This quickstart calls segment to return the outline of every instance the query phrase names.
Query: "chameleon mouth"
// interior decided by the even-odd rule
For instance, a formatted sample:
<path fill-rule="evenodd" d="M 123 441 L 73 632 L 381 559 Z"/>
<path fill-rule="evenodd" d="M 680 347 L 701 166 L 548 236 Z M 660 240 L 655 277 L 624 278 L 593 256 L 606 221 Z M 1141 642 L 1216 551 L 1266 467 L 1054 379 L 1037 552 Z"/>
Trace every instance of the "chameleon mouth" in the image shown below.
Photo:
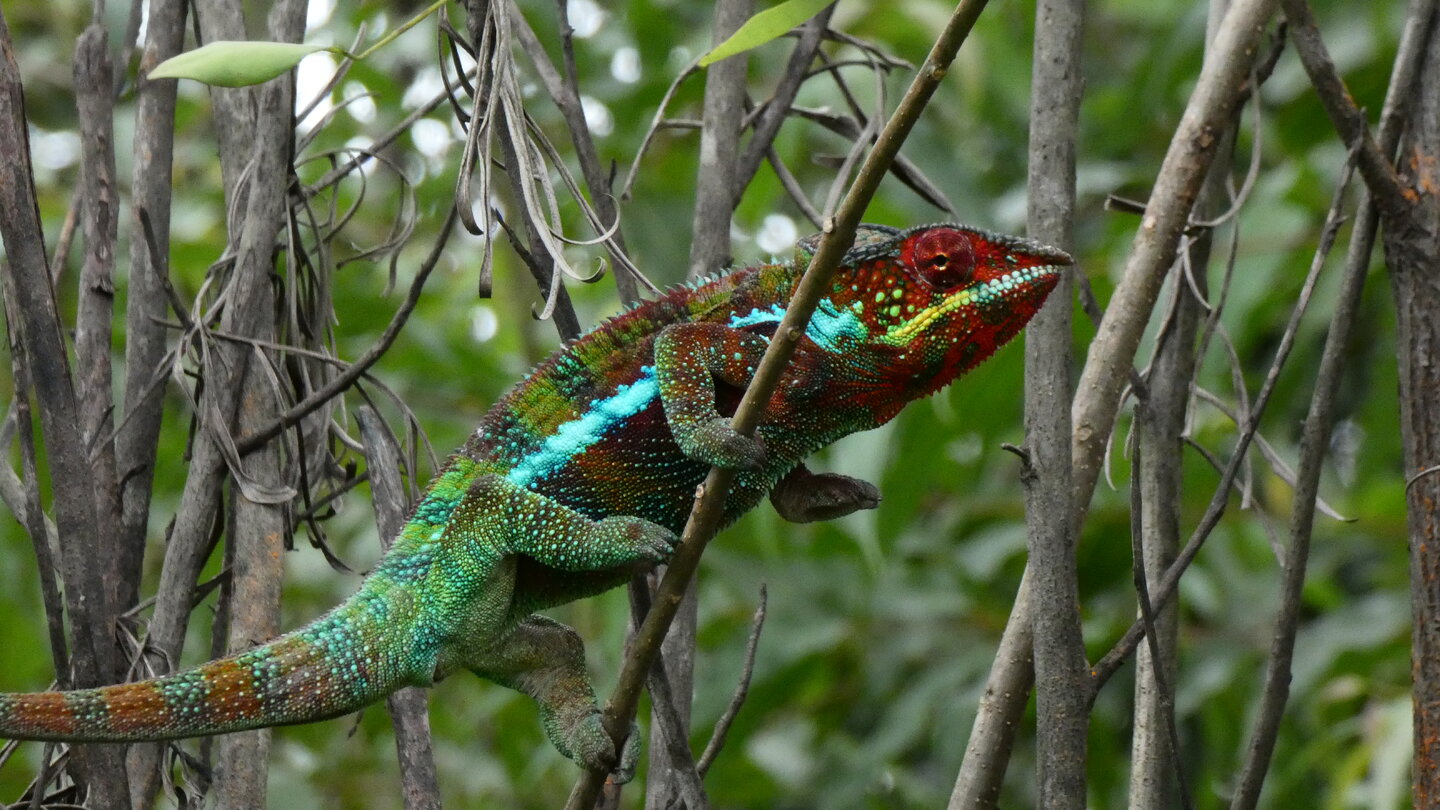
<path fill-rule="evenodd" d="M 1033 311 L 1039 308 L 1073 259 L 1062 251 L 1022 239 L 1006 237 L 1003 242 L 1014 243 L 1014 251 L 1006 256 L 1014 261 L 1014 268 L 1000 276 L 972 284 L 946 296 L 937 303 L 914 314 L 909 320 L 893 329 L 886 335 L 887 341 L 897 345 L 904 345 L 933 325 L 945 323 L 958 311 L 968 308 L 980 313 Z"/>

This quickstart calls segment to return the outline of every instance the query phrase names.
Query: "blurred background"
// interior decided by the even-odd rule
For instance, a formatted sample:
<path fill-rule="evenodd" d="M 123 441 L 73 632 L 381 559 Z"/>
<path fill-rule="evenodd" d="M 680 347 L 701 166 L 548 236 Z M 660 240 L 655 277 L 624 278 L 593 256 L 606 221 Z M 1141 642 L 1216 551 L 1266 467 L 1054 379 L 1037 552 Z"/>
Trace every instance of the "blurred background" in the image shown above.
<path fill-rule="evenodd" d="M 827 524 L 789 525 L 762 506 L 712 544 L 701 571 L 694 743 L 701 746 L 734 690 L 760 588 L 768 585 L 769 605 L 748 700 L 706 784 L 715 807 L 804 808 L 938 807 L 947 801 L 1026 556 L 1019 464 L 1000 444 L 1022 444 L 1022 349 L 1018 341 L 947 391 L 911 407 L 889 426 L 833 445 L 813 465 L 877 481 L 885 497 L 880 509 Z M 1348 522 L 1322 516 L 1317 524 L 1288 714 L 1264 795 L 1265 807 L 1390 808 L 1407 803 L 1409 755 L 1409 617 L 1392 303 L 1377 257 L 1352 347 L 1321 497 Z M 1263 378 L 1307 267 L 1346 154 L 1293 55 L 1285 54 L 1246 115 L 1234 155 L 1236 183 L 1258 151 L 1256 185 L 1238 218 L 1217 233 L 1217 258 L 1236 246 L 1228 301 L 1198 383 L 1231 406 Z M 1206 6 L 1182 0 L 1109 0 L 1090 4 L 1086 26 L 1075 256 L 1103 304 L 1139 218 L 1103 207 L 1108 194 L 1144 200 L 1201 64 Z M 1292 489 L 1259 454 L 1247 470 L 1248 504 L 1238 498 L 1184 581 L 1177 707 L 1183 754 L 1199 807 L 1220 807 L 1240 759 L 1264 664 L 1280 577 L 1272 540 L 1284 536 Z M 483 411 L 559 342 L 553 325 L 533 319 L 543 300 L 512 253 L 497 247 L 494 298 L 476 297 L 479 239 L 453 239 L 404 333 L 373 371 L 412 410 L 440 456 L 462 443 Z M 959 221 L 1005 232 L 1023 232 L 1033 2 L 989 7 L 902 153 L 949 199 Z M 335 206 L 358 205 L 334 246 L 335 347 L 341 358 L 358 357 L 385 326 L 453 201 L 462 134 L 448 105 L 439 105 L 384 151 L 388 164 L 338 188 Z M 668 86 L 711 43 L 708 3 L 568 0 L 586 120 L 603 160 L 625 178 Z M 532 703 L 516 693 L 460 674 L 431 693 L 439 780 L 449 805 L 544 809 L 562 804 L 577 771 L 544 740 Z M 52 241 L 67 216 L 80 164 L 70 60 L 92 6 L 78 0 L 9 3 L 4 11 L 18 49 L 43 216 Z M 272 807 L 395 807 L 399 788 L 391 728 L 381 709 L 360 716 L 276 731 L 269 778 Z M 304 134 L 331 113 L 297 159 L 302 180 L 328 170 L 323 151 L 367 145 L 442 90 L 432 18 L 352 69 L 296 130 Z M 656 134 L 620 207 L 631 257 L 658 286 L 685 280 L 699 131 L 669 128 Z M 205 86 L 179 82 L 171 279 L 188 302 L 224 246 L 226 215 Z M 1128 522 L 1127 411 L 1078 548 L 1086 644 L 1094 661 L 1135 618 Z M 8 518 L 0 523 L 0 692 L 42 689 L 53 679 L 31 542 Z M 1327 42 L 1360 106 L 1379 110 L 1404 4 L 1316 4 Z M 1279 463 L 1292 466 L 1339 274 L 1328 268 L 1260 431 Z M 743 194 L 731 235 L 736 264 L 787 256 L 795 239 L 814 230 L 766 164 Z M 917 65 L 952 7 L 918 0 L 902 4 L 841 2 L 831 25 Z M 1133 664 L 1101 692 L 1090 733 L 1091 806 L 1123 806 L 1128 766 Z M 301 528 L 286 559 L 284 626 L 293 628 L 349 595 L 359 578 L 334 571 Z M 852 142 L 808 121 L 788 120 L 775 147 L 817 208 Z M 583 635 L 602 694 L 616 674 L 629 609 L 622 589 L 554 612 Z M 420 10 L 424 4 L 311 1 L 306 42 L 350 46 L 363 24 L 368 43 Z M 151 517 L 150 594 L 163 536 L 184 479 L 189 407 L 171 387 Z M 365 487 L 340 498 L 323 524 L 327 542 L 352 569 L 364 572 L 380 555 Z M 950 218 L 892 177 L 869 208 L 866 221 L 905 226 Z M 1200 399 L 1192 404 L 1192 440 L 1224 459 L 1236 426 L 1225 413 Z M 1199 453 L 1187 450 L 1183 535 L 1205 507 L 1219 476 Z M 1033 805 L 1033 725 L 1022 731 L 1001 806 Z M 609 275 L 598 283 L 569 285 L 584 327 L 621 308 Z M 520 59 L 527 111 L 556 142 L 568 145 L 559 114 Z M 783 39 L 750 54 L 751 95 L 767 96 L 790 51 Z M 30 744 L 0 772 L 0 798 L 17 798 L 38 767 L 41 745 Z M 306 107 L 334 74 L 335 57 L 317 53 L 298 69 L 299 104 Z M 891 107 L 911 77 L 895 69 L 878 85 L 856 64 L 850 86 L 869 110 L 881 85 Z M 555 4 L 530 0 L 519 5 L 555 61 L 559 59 Z M 393 263 L 362 256 L 387 237 L 410 204 L 416 232 Z M 116 112 L 119 177 L 128 184 L 134 93 L 122 93 Z M 704 76 L 680 84 L 668 115 L 699 119 Z M 809 109 L 843 110 L 833 83 L 810 81 L 796 103 Z M 186 662 L 206 658 L 208 605 L 193 620 Z M 567 256 L 578 269 L 598 267 L 599 249 L 576 246 Z M 1076 310 L 1077 371 L 1094 326 Z M 71 318 L 79 251 L 60 286 Z M 128 8 L 112 3 L 112 45 L 123 35 Z M 858 59 L 856 48 L 829 43 L 833 59 Z"/>

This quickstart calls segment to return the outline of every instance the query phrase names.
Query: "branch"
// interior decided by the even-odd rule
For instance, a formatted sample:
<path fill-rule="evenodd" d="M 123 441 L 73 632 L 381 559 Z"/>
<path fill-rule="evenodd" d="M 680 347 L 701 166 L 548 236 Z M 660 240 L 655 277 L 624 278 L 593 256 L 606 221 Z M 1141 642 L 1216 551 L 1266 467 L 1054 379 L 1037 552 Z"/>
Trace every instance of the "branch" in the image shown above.
<path fill-rule="evenodd" d="M 1026 329 L 1025 342 L 1025 424 L 1032 476 L 1024 478 L 1026 520 L 1035 609 L 1033 633 L 1038 755 L 1037 792 L 1041 806 L 1081 810 L 1086 804 L 1086 760 L 1089 720 L 1085 692 L 1088 662 L 1082 639 L 1074 521 L 1070 520 L 1071 481 L 1070 412 L 1073 284 L 1067 276 Z M 1036 11 L 1037 26 L 1033 63 L 1028 189 L 1028 235 L 1066 250 L 1073 244 L 1076 150 L 1080 101 L 1083 95 L 1080 60 L 1084 0 L 1041 0 Z"/>
<path fill-rule="evenodd" d="M 843 204 L 827 228 L 774 336 L 732 419 L 732 428 L 746 435 L 751 434 L 820 298 L 828 289 L 835 270 L 846 249 L 852 243 L 866 204 L 873 196 L 886 170 L 945 74 L 958 49 L 986 4 L 986 0 L 961 0 L 864 164 Z M 722 514 L 725 497 L 735 476 L 733 472 L 713 468 L 702 485 L 683 534 L 681 545 L 657 591 L 654 605 L 636 636 L 616 686 L 603 711 L 606 728 L 620 751 L 638 700 L 639 688 L 706 545 L 714 534 Z M 587 769 L 578 780 L 567 804 L 568 810 L 583 810 L 591 806 L 605 774 Z"/>
<path fill-rule="evenodd" d="M 1244 463 L 1280 374 L 1293 348 L 1300 323 L 1311 299 L 1321 270 L 1343 220 L 1340 211 L 1342 185 L 1335 195 L 1306 278 L 1274 356 L 1269 370 L 1236 442 L 1235 448 L 1206 510 L 1186 544 L 1153 593 L 1155 610 L 1163 609 L 1178 587 L 1178 580 L 1188 568 L 1228 507 L 1231 489 Z M 1091 699 L 1135 649 L 1143 635 L 1143 625 L 1137 621 L 1110 651 L 1091 668 L 1093 693 Z"/>
<path fill-rule="evenodd" d="M 1100 471 L 1103 452 L 1120 406 L 1120 395 L 1132 368 L 1133 359 L 1168 268 L 1176 254 L 1177 246 L 1223 131 L 1229 128 L 1250 73 L 1264 28 L 1279 0 L 1236 0 L 1222 21 L 1211 51 L 1162 164 L 1137 236 L 1095 339 L 1090 345 L 1072 409 L 1074 428 L 1072 447 L 1075 468 L 1073 505 L 1077 526 L 1087 507 Z"/>
<path fill-rule="evenodd" d="M 1358 314 L 1379 219 L 1373 183 L 1360 200 L 1335 310 L 1327 336 L 1301 440 L 1299 469 L 1294 482 L 1290 542 L 1284 562 L 1284 580 L 1257 721 L 1232 803 L 1233 809 L 1253 808 L 1257 803 L 1273 752 L 1289 691 L 1291 668 L 1309 547 L 1318 499 L 1319 478 L 1335 419 L 1335 399 L 1345 367 L 1345 352 Z M 1408 95 L 1422 55 L 1422 23 L 1431 15 L 1411 11 L 1397 53 L 1384 105 L 1376 152 L 1391 155 L 1398 142 L 1401 126 L 1400 104 Z M 1318 43 L 1318 33 L 1313 30 L 1313 19 L 1293 17 L 1287 2 L 1287 15 L 1295 26 L 1308 30 L 1296 33 L 1303 60 L 1312 38 Z M 1327 94 L 1312 74 L 1322 98 Z"/>
<path fill-rule="evenodd" d="M 753 615 L 751 630 L 743 657 L 742 672 L 731 700 L 726 709 L 715 725 L 710 739 L 696 765 L 697 770 L 703 778 L 724 746 L 731 726 L 747 696 L 753 674 L 754 664 L 760 636 L 765 620 L 768 600 L 766 587 L 762 584 L 760 590 L 759 603 Z"/>
<path fill-rule="evenodd" d="M 56 523 L 61 539 L 61 568 L 72 631 L 74 687 L 99 686 L 114 670 L 113 622 L 106 620 L 106 599 L 100 572 L 93 562 L 103 557 L 97 543 L 97 520 L 90 464 L 78 431 L 80 415 L 47 259 L 32 170 L 22 84 L 8 25 L 0 11 L 0 153 L 10 157 L 0 163 L 0 233 L 7 253 L 2 284 L 12 344 L 18 342 L 23 350 L 17 354 L 34 389 L 46 450 Z M 90 791 L 89 800 L 102 810 L 128 806 L 128 790 L 120 751 L 97 748 L 81 750 L 75 773 Z M 39 525 L 39 513 L 32 515 L 32 525 Z"/>
<path fill-rule="evenodd" d="M 1375 204 L 1382 215 L 1389 218 L 1406 215 L 1410 208 L 1398 176 L 1388 156 L 1371 135 L 1364 114 L 1356 105 L 1338 74 L 1320 35 L 1318 27 L 1306 0 L 1282 0 L 1284 13 L 1288 21 L 1294 46 L 1326 112 L 1345 143 L 1358 145 L 1359 155 L 1358 165 Z"/>
<path fill-rule="evenodd" d="M 240 454 L 248 454 L 293 425 L 352 385 L 366 373 L 388 350 L 414 310 L 428 277 L 437 265 L 454 227 L 457 217 L 457 209 L 452 205 L 431 252 L 419 268 L 406 296 L 377 341 L 373 344 L 355 361 L 304 400 L 288 408 L 280 418 L 236 440 L 236 448 Z"/>
<path fill-rule="evenodd" d="M 81 194 L 84 214 L 84 254 L 74 337 L 77 372 L 81 439 L 90 456 L 94 482 L 98 548 L 117 549 L 121 530 L 121 505 L 114 444 L 110 439 L 113 427 L 114 398 L 111 366 L 115 252 L 119 206 L 113 138 L 113 79 L 105 28 L 96 22 L 87 27 L 76 46 L 74 81 L 82 138 Z M 104 601 L 100 608 L 106 623 L 132 602 L 136 581 L 128 578 L 122 555 L 107 554 L 100 563 Z M 118 679 L 124 671 L 117 666 L 106 679 Z"/>
<path fill-rule="evenodd" d="M 151 385 L 167 351 L 165 331 L 155 321 L 166 313 L 165 281 L 170 270 L 166 264 L 170 243 L 176 80 L 148 80 L 148 70 L 181 51 L 187 5 L 183 0 L 151 0 L 148 7 L 145 41 L 139 63 L 130 188 L 129 251 L 125 325 L 124 403 L 115 442 L 117 471 L 122 482 L 122 541 L 115 553 L 122 578 L 136 590 L 127 601 L 137 598 L 149 521 L 153 479 L 163 411 L 162 387 Z M 151 218 L 149 235 L 141 219 L 144 212 Z M 137 3 L 134 23 L 140 23 Z M 140 791 L 140 795 L 150 796 L 154 791 Z"/>
<path fill-rule="evenodd" d="M 1174 768 L 1180 804 L 1187 810 L 1193 810 L 1194 804 L 1181 761 L 1181 745 L 1175 721 L 1173 684 L 1169 673 L 1174 670 L 1166 663 L 1174 660 L 1174 647 L 1162 650 L 1160 635 L 1157 631 L 1156 614 L 1148 589 L 1146 541 L 1148 524 L 1143 519 L 1147 509 L 1144 494 L 1146 488 L 1142 482 L 1152 481 L 1146 474 L 1144 453 L 1148 452 L 1143 429 L 1134 433 L 1131 493 L 1131 529 L 1132 575 L 1151 665 L 1137 671 L 1137 677 L 1147 678 L 1154 683 L 1137 684 L 1137 693 L 1143 688 L 1154 696 L 1153 712 L 1164 727 L 1163 743 L 1153 728 L 1146 730 L 1145 737 L 1152 743 L 1166 746 L 1168 756 L 1156 757 L 1162 763 L 1169 762 Z M 1137 405 L 1137 420 L 1150 422 L 1149 405 Z M 1173 645 L 1175 633 L 1168 633 L 1167 641 Z M 1140 735 L 1138 715 L 1136 735 Z M 1180 349 L 1188 354 L 1189 345 Z"/>

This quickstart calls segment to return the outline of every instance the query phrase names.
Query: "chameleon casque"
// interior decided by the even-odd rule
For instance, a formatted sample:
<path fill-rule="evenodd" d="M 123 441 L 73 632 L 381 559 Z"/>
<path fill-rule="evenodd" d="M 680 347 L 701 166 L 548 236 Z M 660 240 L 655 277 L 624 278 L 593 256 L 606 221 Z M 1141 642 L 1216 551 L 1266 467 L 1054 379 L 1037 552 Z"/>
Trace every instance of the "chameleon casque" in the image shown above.
<path fill-rule="evenodd" d="M 713 464 L 741 471 L 725 506 L 728 524 L 769 496 L 783 518 L 799 522 L 837 517 L 879 503 L 874 486 L 842 475 L 810 473 L 804 457 L 845 435 L 883 425 L 908 403 L 942 389 L 1020 332 L 1053 288 L 1070 256 L 1031 241 L 949 224 L 898 229 L 863 225 L 761 419 L 755 439 L 733 432 L 728 423 L 819 239 L 801 240 L 793 261 L 735 270 L 633 307 L 559 349 L 490 409 L 471 438 L 436 475 L 393 545 L 351 598 L 310 624 L 257 648 L 153 680 L 67 692 L 0 694 L 0 738 L 85 742 L 123 742 L 180 738 L 320 720 L 352 712 L 406 685 L 428 685 L 462 668 L 535 698 L 545 730 L 558 750 L 587 768 L 614 769 L 617 781 L 629 778 L 639 750 L 636 733 L 619 756 L 603 730 L 578 634 L 536 611 L 608 590 L 670 556 L 698 485 Z"/>

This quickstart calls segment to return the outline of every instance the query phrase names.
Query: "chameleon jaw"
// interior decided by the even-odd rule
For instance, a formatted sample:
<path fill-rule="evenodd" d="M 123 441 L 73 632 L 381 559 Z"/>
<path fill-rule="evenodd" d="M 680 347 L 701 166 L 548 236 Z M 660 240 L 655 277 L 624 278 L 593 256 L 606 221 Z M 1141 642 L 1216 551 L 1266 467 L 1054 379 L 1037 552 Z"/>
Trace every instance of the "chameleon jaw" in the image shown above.
<path fill-rule="evenodd" d="M 1018 298 L 1038 297 L 1042 301 L 1062 272 L 1065 265 L 1070 263 L 1070 257 L 1059 250 L 1047 249 L 1042 259 L 1055 260 L 1058 263 L 1022 266 L 998 278 L 965 287 L 945 297 L 938 303 L 916 312 L 910 319 L 891 328 L 883 337 L 884 342 L 899 347 L 907 346 L 932 325 L 945 322 L 948 316 L 962 308 L 973 307 L 982 311 L 1000 307 L 1012 307 Z"/>

